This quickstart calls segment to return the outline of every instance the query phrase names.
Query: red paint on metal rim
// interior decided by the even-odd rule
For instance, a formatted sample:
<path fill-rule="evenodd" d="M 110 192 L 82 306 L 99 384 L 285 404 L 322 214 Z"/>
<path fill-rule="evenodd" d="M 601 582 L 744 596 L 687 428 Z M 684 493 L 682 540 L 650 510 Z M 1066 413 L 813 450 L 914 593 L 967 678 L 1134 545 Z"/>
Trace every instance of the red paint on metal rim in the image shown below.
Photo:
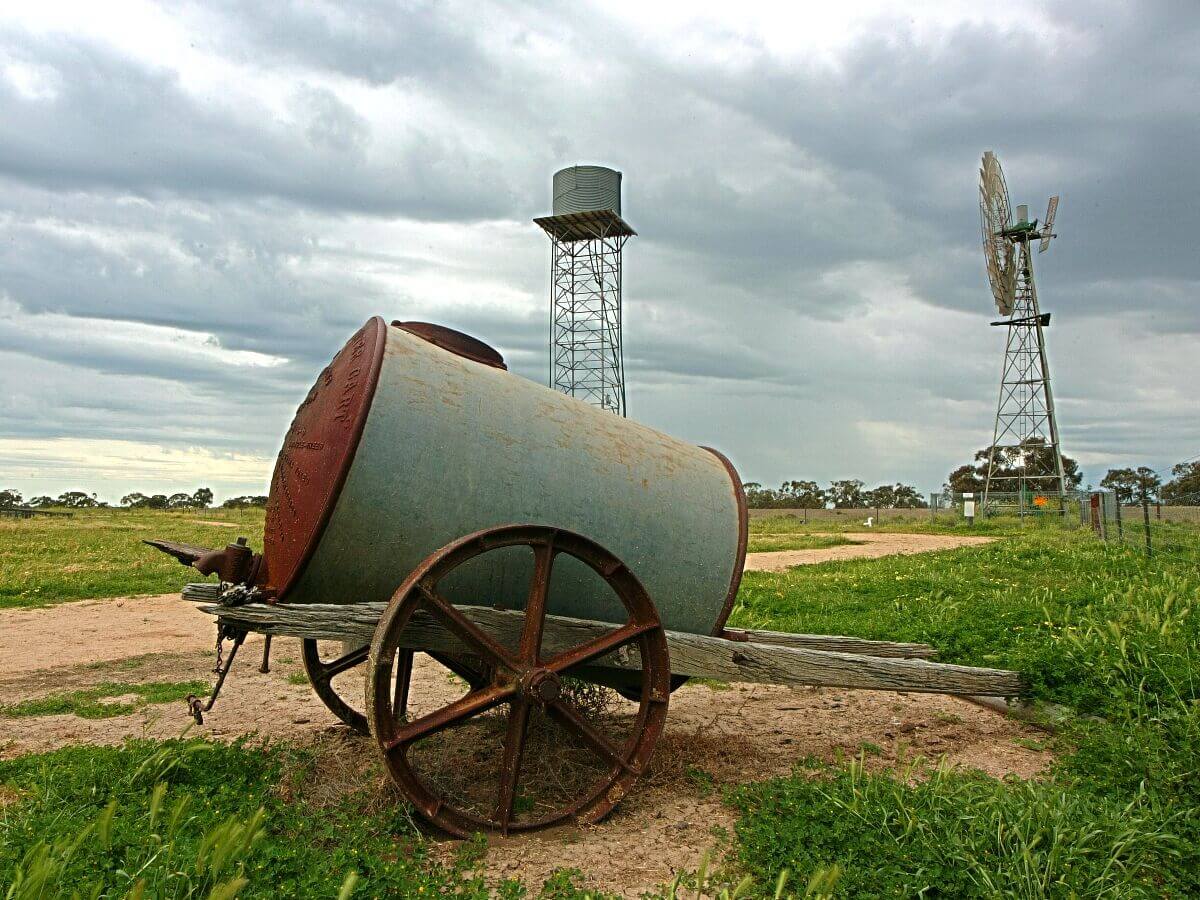
<path fill-rule="evenodd" d="M 382 318 L 373 317 L 347 342 L 319 377 L 298 409 L 285 438 L 276 463 L 266 511 L 263 560 L 258 581 L 268 595 L 280 600 L 295 582 L 315 550 L 336 503 L 356 452 L 377 385 L 388 330 Z"/>
<path fill-rule="evenodd" d="M 720 460 L 730 476 L 737 505 L 739 532 L 735 563 L 730 586 L 722 611 L 712 632 L 713 636 L 720 636 L 726 622 L 733 608 L 742 578 L 748 545 L 748 526 L 749 518 L 747 502 L 740 477 L 732 463 L 725 455 L 711 447 L 702 447 Z"/>

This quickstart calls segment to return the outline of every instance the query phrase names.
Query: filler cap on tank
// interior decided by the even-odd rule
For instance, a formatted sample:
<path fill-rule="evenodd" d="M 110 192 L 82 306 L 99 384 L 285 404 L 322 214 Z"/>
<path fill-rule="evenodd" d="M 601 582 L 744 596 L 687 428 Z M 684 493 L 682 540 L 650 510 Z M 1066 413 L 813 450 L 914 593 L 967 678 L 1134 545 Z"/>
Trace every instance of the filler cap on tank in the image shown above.
<path fill-rule="evenodd" d="M 457 330 L 427 322 L 394 320 L 391 324 L 461 357 L 492 367 L 507 370 L 506 364 L 501 354 L 489 345 L 478 339 Z"/>

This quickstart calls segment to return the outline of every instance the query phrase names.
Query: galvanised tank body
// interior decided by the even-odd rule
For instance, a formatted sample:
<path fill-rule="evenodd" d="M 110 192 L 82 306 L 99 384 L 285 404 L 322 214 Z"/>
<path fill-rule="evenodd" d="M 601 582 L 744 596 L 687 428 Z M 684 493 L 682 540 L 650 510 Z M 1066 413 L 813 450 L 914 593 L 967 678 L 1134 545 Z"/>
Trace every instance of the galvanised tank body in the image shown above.
<path fill-rule="evenodd" d="M 620 215 L 622 211 L 621 202 L 622 173 L 606 167 L 591 165 L 577 165 L 564 168 L 554 173 L 552 180 L 552 211 L 555 216 L 578 212 L 610 210 Z"/>
<path fill-rule="evenodd" d="M 739 478 L 725 457 L 589 405 L 488 364 L 489 347 L 472 360 L 375 317 L 356 334 L 321 375 L 297 413 L 278 458 L 269 498 L 263 560 L 258 579 L 268 594 L 288 603 L 345 603 L 388 600 L 405 577 L 429 554 L 461 536 L 492 526 L 525 522 L 559 527 L 592 538 L 622 559 L 646 587 L 667 629 L 714 634 L 723 627 L 740 580 L 746 545 L 746 509 Z M 456 587 L 455 601 L 521 607 L 529 584 L 525 562 L 486 553 Z M 610 590 L 594 575 L 556 564 L 548 609 L 555 614 L 614 621 Z"/>

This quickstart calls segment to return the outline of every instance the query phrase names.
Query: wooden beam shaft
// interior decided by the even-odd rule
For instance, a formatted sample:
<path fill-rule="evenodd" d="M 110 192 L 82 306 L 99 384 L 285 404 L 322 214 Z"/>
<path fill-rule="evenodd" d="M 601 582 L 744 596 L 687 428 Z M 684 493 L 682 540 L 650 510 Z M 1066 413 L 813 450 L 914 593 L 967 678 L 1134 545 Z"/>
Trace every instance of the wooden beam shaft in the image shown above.
<path fill-rule="evenodd" d="M 879 657 L 914 658 L 936 658 L 936 650 L 928 644 L 872 640 L 849 636 L 789 633 L 742 629 L 726 629 L 719 637 L 738 642 L 749 642 L 807 649 L 835 651 Z M 186 585 L 182 595 L 185 600 L 202 603 L 217 603 L 220 595 L 220 586 L 215 583 L 205 582 Z M 386 607 L 385 603 L 355 604 L 378 620 Z M 340 609 L 347 609 L 350 605 L 330 605 Z"/>
<path fill-rule="evenodd" d="M 670 631 L 666 633 L 672 673 L 726 681 L 976 695 L 1018 696 L 1025 688 L 1021 677 L 1015 672 L 934 663 L 921 659 L 890 658 L 802 647 L 739 641 Z M 199 608 L 247 630 L 317 639 L 370 641 L 383 604 L 321 604 L 285 605 L 249 604 L 232 607 L 206 605 Z M 599 622 L 548 615 L 543 636 L 543 656 L 574 647 L 612 631 L 616 626 Z M 454 654 L 473 652 L 429 615 L 418 609 L 403 634 L 403 646 Z M 505 646 L 515 647 L 521 633 L 522 612 L 461 605 L 458 610 Z M 640 669 L 640 662 L 629 646 L 596 662 L 600 665 L 621 669 Z"/>

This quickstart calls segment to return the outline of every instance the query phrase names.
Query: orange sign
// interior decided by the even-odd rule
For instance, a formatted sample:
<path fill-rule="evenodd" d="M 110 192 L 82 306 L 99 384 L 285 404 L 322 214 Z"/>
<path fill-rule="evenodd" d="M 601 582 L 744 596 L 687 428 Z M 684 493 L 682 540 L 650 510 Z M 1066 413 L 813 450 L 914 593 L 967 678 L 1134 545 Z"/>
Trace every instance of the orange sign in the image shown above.
<path fill-rule="evenodd" d="M 1034 498 L 1033 501 L 1034 505 L 1038 507 L 1045 507 L 1049 502 L 1047 497 L 1039 495 Z"/>

